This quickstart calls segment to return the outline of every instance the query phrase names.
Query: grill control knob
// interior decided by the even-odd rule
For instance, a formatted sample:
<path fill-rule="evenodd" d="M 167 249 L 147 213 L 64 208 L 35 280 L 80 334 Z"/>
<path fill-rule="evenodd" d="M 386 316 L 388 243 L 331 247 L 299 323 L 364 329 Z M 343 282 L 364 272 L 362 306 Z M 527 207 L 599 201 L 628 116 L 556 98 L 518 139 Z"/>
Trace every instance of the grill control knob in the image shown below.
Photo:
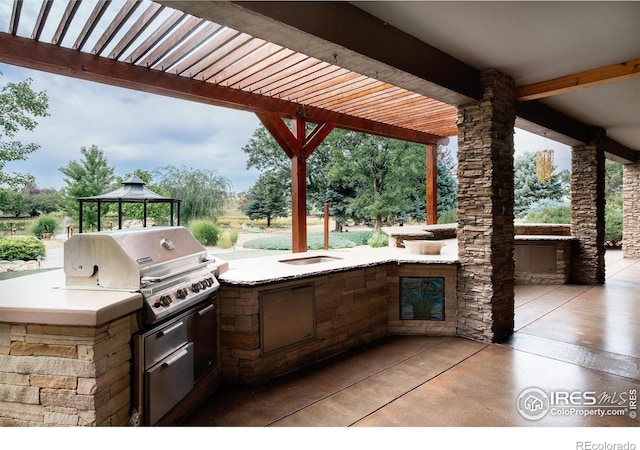
<path fill-rule="evenodd" d="M 212 278 L 209 277 L 204 280 L 204 284 L 205 283 L 207 287 L 211 287 L 213 285 L 213 281 Z"/>
<path fill-rule="evenodd" d="M 172 300 L 170 296 L 166 295 L 162 296 L 161 296 L 159 301 L 161 304 L 161 305 L 166 307 L 170 305 L 172 302 Z"/>
<path fill-rule="evenodd" d="M 192 291 L 196 293 L 200 291 L 202 288 L 202 286 L 200 282 L 196 282 L 191 285 L 191 287 Z"/>
<path fill-rule="evenodd" d="M 176 297 L 179 299 L 185 299 L 188 293 L 186 289 L 182 288 L 176 291 Z"/>

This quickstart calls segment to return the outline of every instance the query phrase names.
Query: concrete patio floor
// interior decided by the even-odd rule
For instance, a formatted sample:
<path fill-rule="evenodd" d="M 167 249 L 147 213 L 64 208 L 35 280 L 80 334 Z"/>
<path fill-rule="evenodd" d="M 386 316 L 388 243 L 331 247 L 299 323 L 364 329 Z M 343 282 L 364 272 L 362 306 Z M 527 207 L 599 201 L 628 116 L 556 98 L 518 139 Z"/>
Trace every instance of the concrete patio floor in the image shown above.
<path fill-rule="evenodd" d="M 428 337 L 406 336 L 389 337 L 319 364 L 257 386 L 224 386 L 182 423 L 186 426 L 230 427 L 497 427 L 639 427 L 640 423 L 629 402 L 629 394 L 640 387 L 640 260 L 623 259 L 621 251 L 609 251 L 606 258 L 607 282 L 601 286 L 564 285 L 560 286 L 520 285 L 516 287 L 516 331 L 508 343 L 486 344 L 458 337 Z M 539 421 L 526 418 L 517 410 L 520 393 L 530 388 L 536 388 L 549 394 L 569 392 L 580 397 L 575 399 L 588 404 L 592 391 L 598 395 L 598 403 L 605 416 L 591 415 L 593 408 L 578 404 L 570 408 L 552 408 Z M 621 415 L 610 415 L 613 410 L 622 411 Z"/>

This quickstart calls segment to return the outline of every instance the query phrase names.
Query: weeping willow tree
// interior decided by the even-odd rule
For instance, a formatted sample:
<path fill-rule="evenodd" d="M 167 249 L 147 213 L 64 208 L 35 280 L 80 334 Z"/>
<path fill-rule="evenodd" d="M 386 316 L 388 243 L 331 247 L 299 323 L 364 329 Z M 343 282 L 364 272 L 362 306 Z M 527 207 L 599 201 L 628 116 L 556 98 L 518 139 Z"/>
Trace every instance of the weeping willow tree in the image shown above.
<path fill-rule="evenodd" d="M 205 218 L 216 220 L 221 214 L 226 203 L 231 195 L 231 184 L 229 180 L 213 171 L 182 167 L 166 166 L 155 170 L 154 175 L 157 185 L 168 192 L 172 198 L 181 199 L 181 218 L 186 222 L 198 218 Z"/>

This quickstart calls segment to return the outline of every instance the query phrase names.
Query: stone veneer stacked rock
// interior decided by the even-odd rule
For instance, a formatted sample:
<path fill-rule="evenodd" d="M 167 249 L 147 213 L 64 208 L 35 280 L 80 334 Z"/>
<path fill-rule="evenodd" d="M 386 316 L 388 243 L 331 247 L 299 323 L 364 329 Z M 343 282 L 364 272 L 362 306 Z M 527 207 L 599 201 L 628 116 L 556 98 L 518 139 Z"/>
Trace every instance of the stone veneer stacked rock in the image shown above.
<path fill-rule="evenodd" d="M 512 334 L 514 326 L 514 200 L 514 146 L 513 139 L 515 119 L 514 80 L 492 69 L 482 73 L 481 80 L 483 91 L 482 99 L 478 102 L 460 107 L 458 113 L 458 236 L 460 268 L 458 275 L 458 334 L 486 342 L 499 342 Z"/>
<path fill-rule="evenodd" d="M 26 324 L 0 324 L 0 426 L 118 426 L 127 424 L 130 413 L 131 382 L 130 375 L 131 352 L 130 347 L 131 334 L 138 328 L 132 314 L 99 327 Z"/>
<path fill-rule="evenodd" d="M 625 258 L 640 258 L 640 163 L 628 164 L 623 166 L 623 234 L 622 249 Z"/>
<path fill-rule="evenodd" d="M 572 282 L 580 284 L 601 284 L 605 282 L 605 187 L 605 135 L 604 130 L 593 128 L 592 133 L 592 142 L 585 145 L 572 147 L 572 176 L 571 180 L 572 204 L 572 232 L 577 241 L 577 245 L 572 258 Z"/>

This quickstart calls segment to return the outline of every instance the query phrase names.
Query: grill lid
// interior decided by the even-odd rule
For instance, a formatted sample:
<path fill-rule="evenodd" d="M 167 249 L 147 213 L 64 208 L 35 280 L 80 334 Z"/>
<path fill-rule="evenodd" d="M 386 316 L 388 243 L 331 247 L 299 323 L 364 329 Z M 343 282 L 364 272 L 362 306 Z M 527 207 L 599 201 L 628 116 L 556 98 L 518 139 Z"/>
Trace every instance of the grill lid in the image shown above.
<path fill-rule="evenodd" d="M 76 234 L 64 243 L 64 268 L 67 286 L 100 287 L 110 289 L 125 289 L 138 290 L 146 284 L 159 281 L 195 269 L 207 261 L 207 251 L 185 227 L 154 227 L 140 229 Z"/>

